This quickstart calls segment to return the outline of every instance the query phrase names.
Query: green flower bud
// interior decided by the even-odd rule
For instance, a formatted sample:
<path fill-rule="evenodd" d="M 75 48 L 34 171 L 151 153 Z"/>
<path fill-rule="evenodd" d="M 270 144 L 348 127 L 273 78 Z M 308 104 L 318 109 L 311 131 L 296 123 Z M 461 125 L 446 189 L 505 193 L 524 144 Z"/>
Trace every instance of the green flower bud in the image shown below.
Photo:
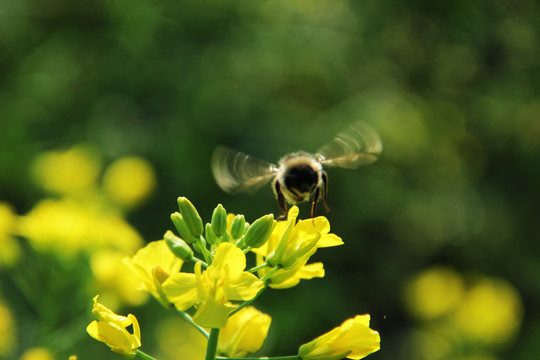
<path fill-rule="evenodd" d="M 269 214 L 258 219 L 249 227 L 246 233 L 244 238 L 244 242 L 246 246 L 256 248 L 261 246 L 266 243 L 275 225 L 274 217 L 273 214 Z"/>
<path fill-rule="evenodd" d="M 192 259 L 193 255 L 193 251 L 186 242 L 182 239 L 176 236 L 173 232 L 169 230 L 165 233 L 164 238 L 165 241 L 170 250 L 179 258 L 185 261 Z"/>
<path fill-rule="evenodd" d="M 192 236 L 198 237 L 202 234 L 204 229 L 202 220 L 193 204 L 185 197 L 179 197 L 177 201 L 179 206 L 180 212 L 184 220 L 184 221 Z"/>
<path fill-rule="evenodd" d="M 226 232 L 227 228 L 227 214 L 225 208 L 219 203 L 214 210 L 212 216 L 211 223 L 212 229 L 216 236 L 220 237 Z"/>
<path fill-rule="evenodd" d="M 247 229 L 244 215 L 238 215 L 233 219 L 231 227 L 231 235 L 234 240 L 238 240 L 241 236 L 243 236 Z"/>
<path fill-rule="evenodd" d="M 219 245 L 220 241 L 220 238 L 216 236 L 215 232 L 212 225 L 208 223 L 207 223 L 205 227 L 205 237 L 206 241 L 212 245 L 216 246 Z"/>
<path fill-rule="evenodd" d="M 181 237 L 187 241 L 187 242 L 192 243 L 192 242 L 197 239 L 193 237 L 184 220 L 182 216 L 179 212 L 174 212 L 176 213 L 171 214 L 171 219 Z"/>

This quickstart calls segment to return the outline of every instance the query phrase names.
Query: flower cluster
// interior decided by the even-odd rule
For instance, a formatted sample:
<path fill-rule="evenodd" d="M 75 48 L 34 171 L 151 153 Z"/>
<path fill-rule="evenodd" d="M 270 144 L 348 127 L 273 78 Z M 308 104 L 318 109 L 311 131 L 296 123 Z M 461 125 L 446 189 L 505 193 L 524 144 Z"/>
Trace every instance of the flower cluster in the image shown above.
<path fill-rule="evenodd" d="M 523 309 L 522 301 L 519 294 L 511 284 L 502 279 L 477 275 L 465 277 L 454 269 L 443 266 L 433 266 L 422 271 L 407 283 L 405 289 L 405 302 L 409 311 L 420 323 L 419 328 L 411 334 L 410 339 L 420 357 L 434 359 L 458 358 L 465 355 L 480 358 L 493 358 L 498 349 L 515 338 L 520 327 Z"/>
<path fill-rule="evenodd" d="M 320 248 L 344 244 L 339 237 L 331 233 L 328 220 L 323 217 L 298 221 L 298 207 L 291 207 L 286 221 L 275 222 L 273 215 L 266 215 L 249 224 L 242 215 L 228 214 L 221 204 L 216 207 L 209 223 L 204 224 L 192 202 L 181 196 L 178 200 L 179 211 L 172 214 L 171 219 L 178 233 L 168 230 L 162 240 L 152 242 L 124 261 L 133 271 L 139 282 L 139 287 L 147 291 L 165 307 L 174 309 L 178 314 L 207 338 L 206 359 L 214 359 L 216 355 L 235 358 L 244 357 L 259 350 L 266 338 L 272 317 L 261 312 L 250 304 L 267 288 L 285 288 L 297 285 L 301 280 L 324 276 L 323 263 L 308 264 L 310 257 Z M 341 326 L 300 347 L 298 353 L 290 359 L 360 359 L 379 349 L 380 335 L 369 327 L 369 315 L 361 315 L 345 321 Z M 151 358 L 140 350 L 140 335 L 136 319 L 131 315 L 124 317 L 113 314 L 96 300 L 93 313 L 99 318 L 88 327 L 89 335 L 108 344 L 112 350 L 128 357 L 138 355 Z M 248 269 L 246 257 L 253 253 L 257 261 L 254 267 Z M 134 326 L 132 334 L 125 329 L 128 325 Z"/>

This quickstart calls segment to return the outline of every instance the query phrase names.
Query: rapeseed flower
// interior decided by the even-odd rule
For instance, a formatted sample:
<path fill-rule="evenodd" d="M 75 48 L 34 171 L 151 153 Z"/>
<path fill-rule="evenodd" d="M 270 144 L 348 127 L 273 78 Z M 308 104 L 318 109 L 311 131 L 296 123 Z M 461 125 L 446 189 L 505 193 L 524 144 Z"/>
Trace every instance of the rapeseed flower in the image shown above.
<path fill-rule="evenodd" d="M 329 332 L 300 347 L 298 355 L 304 360 L 336 360 L 344 358 L 355 359 L 360 359 L 380 349 L 380 337 L 377 331 L 370 329 L 369 325 L 370 319 L 370 315 L 357 315 L 356 317 L 347 320 L 340 326 L 335 328 Z"/>
<path fill-rule="evenodd" d="M 53 151 L 42 153 L 34 160 L 33 169 L 33 174 L 38 184 L 46 190 L 56 193 L 66 195 L 86 195 L 90 192 L 94 192 L 101 167 L 101 161 L 98 155 L 88 147 L 80 145 L 64 151 Z"/>
<path fill-rule="evenodd" d="M 151 242 L 141 249 L 131 258 L 125 258 L 124 261 L 126 265 L 134 271 L 140 282 L 138 287 L 147 291 L 165 306 L 168 307 L 170 303 L 167 299 L 163 292 L 162 283 L 172 274 L 178 273 L 183 265 L 183 261 L 174 255 L 170 250 L 164 240 L 160 240 Z"/>
<path fill-rule="evenodd" d="M 106 169 L 103 179 L 103 188 L 109 198 L 119 205 L 126 207 L 132 207 L 140 203 L 148 197 L 155 187 L 156 179 L 153 169 L 149 162 L 144 159 L 137 157 L 125 157 L 115 161 Z"/>
<path fill-rule="evenodd" d="M 0 358 L 7 357 L 11 354 L 15 347 L 16 343 L 16 338 L 15 334 L 17 333 L 15 325 L 15 320 L 9 307 L 0 299 Z"/>
<path fill-rule="evenodd" d="M 20 247 L 18 242 L 14 236 L 18 222 L 17 216 L 10 205 L 6 203 L 0 202 L 0 249 L 1 247 L 0 256 L 0 267 L 5 265 L 10 266 L 16 263 L 20 254 Z"/>
<path fill-rule="evenodd" d="M 115 352 L 127 358 L 133 358 L 141 344 L 140 328 L 137 320 L 135 316 L 130 313 L 127 317 L 118 315 L 97 301 L 99 296 L 94 297 L 93 313 L 98 319 L 89 324 L 86 331 L 95 339 L 105 343 Z M 134 333 L 130 333 L 127 329 L 131 325 Z"/>
<path fill-rule="evenodd" d="M 271 277 L 271 286 L 275 288 L 284 288 L 294 286 L 302 279 L 310 279 L 314 277 L 324 277 L 324 271 L 322 263 L 306 265 L 310 257 L 316 252 L 317 248 L 342 245 L 343 241 L 337 236 L 330 232 L 330 225 L 327 219 L 321 216 L 310 219 L 296 221 L 299 213 L 298 207 L 294 206 L 289 210 L 287 220 L 277 222 L 267 242 L 261 247 L 251 250 L 257 254 L 257 264 L 260 265 L 266 262 L 273 266 L 282 268 Z M 271 270 L 264 268 L 259 271 L 259 276 L 264 276 Z"/>
<path fill-rule="evenodd" d="M 244 271 L 246 264 L 245 254 L 231 243 L 221 243 L 216 250 L 213 262 L 204 272 L 201 268 L 202 264 L 198 261 L 194 267 L 194 273 L 179 273 L 173 274 L 162 284 L 163 290 L 169 301 L 173 303 L 178 310 L 185 311 L 194 305 L 198 308 L 193 318 L 199 325 L 212 328 L 223 328 L 226 324 L 229 312 L 234 306 L 229 301 L 245 301 L 251 299 L 264 287 L 264 283 L 251 273 Z"/>
<path fill-rule="evenodd" d="M 244 357 L 248 354 L 256 352 L 262 347 L 263 343 L 266 338 L 271 321 L 271 317 L 263 313 L 251 306 L 242 309 L 230 317 L 225 327 L 221 330 L 217 347 L 217 352 L 226 356 L 235 358 Z"/>

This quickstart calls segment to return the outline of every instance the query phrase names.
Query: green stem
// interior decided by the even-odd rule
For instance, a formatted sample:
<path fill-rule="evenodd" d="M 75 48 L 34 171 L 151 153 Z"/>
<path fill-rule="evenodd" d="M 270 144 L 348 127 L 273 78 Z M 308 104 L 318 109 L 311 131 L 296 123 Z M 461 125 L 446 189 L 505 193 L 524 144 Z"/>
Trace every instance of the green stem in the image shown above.
<path fill-rule="evenodd" d="M 268 357 L 248 358 L 236 358 L 220 357 L 216 357 L 216 360 L 300 360 L 300 356 L 298 355 L 293 355 L 291 356 L 272 357 Z"/>
<path fill-rule="evenodd" d="M 268 273 L 261 278 L 259 279 L 264 282 L 265 282 L 271 277 L 278 271 L 282 268 L 279 266 L 275 266 L 277 267 L 272 268 Z"/>
<path fill-rule="evenodd" d="M 212 262 L 212 255 L 206 247 L 205 244 L 206 244 L 206 240 L 201 235 L 199 238 L 197 243 L 199 244 L 200 251 L 203 255 L 207 264 L 211 264 Z"/>
<path fill-rule="evenodd" d="M 209 335 L 206 351 L 205 360 L 215 360 L 216 356 L 218 339 L 220 330 L 219 328 L 212 328 L 210 331 L 210 337 Z"/>
<path fill-rule="evenodd" d="M 136 356 L 137 355 L 143 359 L 148 360 L 156 360 L 155 358 L 145 353 L 140 350 L 137 350 Z"/>
<path fill-rule="evenodd" d="M 248 270 L 248 272 L 253 273 L 259 270 L 269 266 L 270 265 L 266 262 L 262 264 L 254 267 Z"/>
<path fill-rule="evenodd" d="M 208 267 L 208 264 L 204 261 L 194 256 L 192 256 L 190 260 L 193 262 L 200 262 L 204 267 Z"/>
<path fill-rule="evenodd" d="M 186 312 L 179 310 L 175 307 L 174 308 L 182 318 L 183 318 L 189 323 L 192 325 L 207 338 L 209 338 L 209 334 L 205 329 L 201 327 L 197 324 L 194 321 L 191 317 L 191 316 L 186 313 Z"/>
<path fill-rule="evenodd" d="M 241 304 L 235 309 L 229 313 L 229 317 L 233 315 L 237 312 L 239 311 L 246 306 L 250 305 L 250 304 L 258 298 L 267 287 L 266 283 L 265 286 L 251 299 L 246 301 Z"/>

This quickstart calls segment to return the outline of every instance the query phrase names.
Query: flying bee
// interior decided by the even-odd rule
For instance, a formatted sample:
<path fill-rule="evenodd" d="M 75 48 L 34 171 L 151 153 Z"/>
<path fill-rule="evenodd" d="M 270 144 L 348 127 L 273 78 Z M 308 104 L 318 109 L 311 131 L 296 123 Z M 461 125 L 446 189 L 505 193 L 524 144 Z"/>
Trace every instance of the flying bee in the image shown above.
<path fill-rule="evenodd" d="M 286 217 L 287 203 L 296 204 L 309 200 L 311 204 L 311 217 L 314 216 L 317 202 L 322 199 L 325 210 L 329 211 L 326 201 L 328 185 L 328 177 L 322 166 L 333 166 L 352 169 L 375 162 L 382 151 L 382 143 L 378 134 L 373 128 L 363 122 L 356 122 L 344 131 L 340 133 L 331 141 L 322 147 L 314 154 L 303 152 L 297 152 L 286 155 L 280 159 L 278 165 L 259 159 L 223 146 L 219 146 L 214 150 L 211 161 L 212 172 L 218 185 L 227 193 L 253 192 L 272 179 L 272 187 L 281 211 L 280 218 Z"/>

